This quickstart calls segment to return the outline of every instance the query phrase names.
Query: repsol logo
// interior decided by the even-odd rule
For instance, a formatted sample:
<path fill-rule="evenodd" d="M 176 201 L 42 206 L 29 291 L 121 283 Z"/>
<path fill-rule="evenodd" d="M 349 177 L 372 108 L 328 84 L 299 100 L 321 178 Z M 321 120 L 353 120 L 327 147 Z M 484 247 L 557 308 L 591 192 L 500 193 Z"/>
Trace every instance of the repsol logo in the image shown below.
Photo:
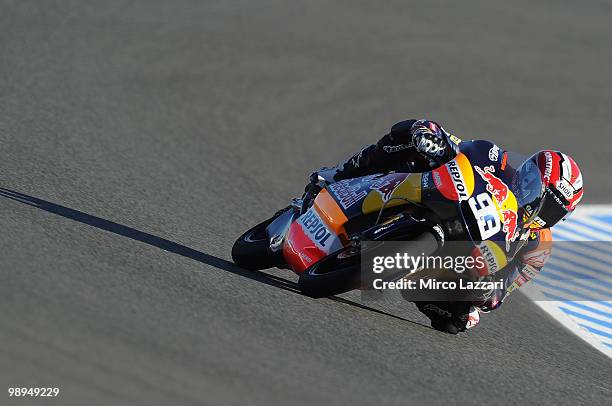
<path fill-rule="evenodd" d="M 460 201 L 468 198 L 467 189 L 460 170 L 455 160 L 448 162 L 448 169 L 454 184 L 458 197 Z"/>
<path fill-rule="evenodd" d="M 483 242 L 483 243 L 479 244 L 478 247 L 487 264 L 489 274 L 492 274 L 498 271 L 498 266 L 497 261 L 493 252 L 487 244 Z"/>
<path fill-rule="evenodd" d="M 323 247 L 326 247 L 327 240 L 328 240 L 331 234 L 327 229 L 324 224 L 322 220 L 317 216 L 311 208 L 301 217 L 299 221 L 303 228 L 309 235 L 313 239 L 319 244 Z"/>

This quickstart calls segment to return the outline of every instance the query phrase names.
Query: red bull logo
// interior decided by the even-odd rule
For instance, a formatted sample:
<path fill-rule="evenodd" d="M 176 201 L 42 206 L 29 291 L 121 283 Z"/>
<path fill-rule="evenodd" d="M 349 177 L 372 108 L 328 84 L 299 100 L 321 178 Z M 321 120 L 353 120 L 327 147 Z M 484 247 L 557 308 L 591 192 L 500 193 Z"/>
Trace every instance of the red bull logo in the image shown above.
<path fill-rule="evenodd" d="M 372 185 L 372 189 L 377 191 L 383 198 L 384 201 L 387 201 L 391 196 L 396 187 L 404 180 L 404 177 L 392 176 L 389 176 L 377 181 Z"/>
<path fill-rule="evenodd" d="M 477 166 L 474 166 L 475 169 L 485 182 L 487 182 L 486 190 L 491 193 L 498 203 L 499 207 L 506 200 L 508 193 L 508 188 L 506 184 L 499 178 L 493 174 L 495 170 L 493 166 L 488 166 L 484 168 L 484 170 Z"/>
<path fill-rule="evenodd" d="M 493 166 L 488 166 L 483 169 L 477 166 L 473 166 L 476 171 L 487 184 L 486 189 L 493 197 L 496 201 L 498 206 L 501 210 L 501 214 L 503 222 L 503 231 L 506 233 L 507 249 L 509 249 L 509 242 L 514 241 L 517 235 L 517 221 L 518 217 L 516 212 L 517 211 L 505 208 L 509 193 L 509 188 L 501 179 L 494 175 L 495 169 Z"/>
<path fill-rule="evenodd" d="M 503 230 L 506 234 L 506 241 L 514 241 L 516 237 L 517 231 L 517 212 L 510 210 L 502 210 L 503 222 Z"/>

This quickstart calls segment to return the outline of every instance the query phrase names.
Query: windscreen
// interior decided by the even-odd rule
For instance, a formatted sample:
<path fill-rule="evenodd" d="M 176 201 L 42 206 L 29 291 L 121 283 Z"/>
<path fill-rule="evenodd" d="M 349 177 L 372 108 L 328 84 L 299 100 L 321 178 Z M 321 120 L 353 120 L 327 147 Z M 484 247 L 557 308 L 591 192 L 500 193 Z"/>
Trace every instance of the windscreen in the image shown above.
<path fill-rule="evenodd" d="M 544 189 L 544 185 L 542 181 L 540 172 L 536 163 L 532 160 L 524 157 L 518 154 L 513 154 L 511 161 L 508 170 L 514 170 L 511 168 L 518 168 L 514 172 L 510 186 L 517 200 L 519 211 L 524 215 L 523 219 L 525 223 L 531 222 L 538 214 L 540 210 L 543 198 Z M 512 165 L 513 162 L 516 166 Z M 517 166 L 516 162 L 519 162 Z"/>

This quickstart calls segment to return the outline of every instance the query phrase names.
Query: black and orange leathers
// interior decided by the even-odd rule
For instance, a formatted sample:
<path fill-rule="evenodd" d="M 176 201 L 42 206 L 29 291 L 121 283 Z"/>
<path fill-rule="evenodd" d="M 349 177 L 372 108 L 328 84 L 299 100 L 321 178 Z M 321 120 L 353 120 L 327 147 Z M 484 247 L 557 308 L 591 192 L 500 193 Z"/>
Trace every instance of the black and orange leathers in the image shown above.
<path fill-rule="evenodd" d="M 392 127 L 390 132 L 381 138 L 377 143 L 365 147 L 346 161 L 336 167 L 337 171 L 333 177 L 335 181 L 363 176 L 376 173 L 393 172 L 427 172 L 455 158 L 461 148 L 462 140 L 442 130 L 442 136 L 448 147 L 447 153 L 439 162 L 433 163 L 430 158 L 420 153 L 413 145 L 411 129 L 416 120 L 412 119 L 399 122 Z M 499 273 L 504 276 L 507 287 L 506 291 L 495 292 L 490 299 L 479 304 L 483 310 L 488 311 L 499 307 L 504 297 L 513 290 L 530 280 L 541 270 L 550 255 L 551 243 L 551 233 L 548 229 L 532 231 L 529 236 L 529 241 Z"/>

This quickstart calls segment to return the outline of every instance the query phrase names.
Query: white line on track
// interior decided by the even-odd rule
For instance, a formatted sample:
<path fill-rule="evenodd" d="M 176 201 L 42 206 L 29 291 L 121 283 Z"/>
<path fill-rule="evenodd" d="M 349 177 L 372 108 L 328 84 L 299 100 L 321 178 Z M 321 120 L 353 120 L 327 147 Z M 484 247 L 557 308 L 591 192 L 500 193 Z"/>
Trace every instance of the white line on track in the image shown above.
<path fill-rule="evenodd" d="M 612 359 L 612 294 L 610 294 L 612 281 L 612 205 L 592 205 L 579 208 L 568 221 L 553 228 L 553 239 L 560 242 L 553 246 L 553 253 L 550 261 L 532 283 L 524 287 L 524 291 L 539 306 L 571 331 Z M 580 243 L 570 246 L 573 241 L 606 241 L 610 244 L 598 243 L 590 247 Z M 580 264 L 580 269 L 576 269 L 576 264 Z"/>

